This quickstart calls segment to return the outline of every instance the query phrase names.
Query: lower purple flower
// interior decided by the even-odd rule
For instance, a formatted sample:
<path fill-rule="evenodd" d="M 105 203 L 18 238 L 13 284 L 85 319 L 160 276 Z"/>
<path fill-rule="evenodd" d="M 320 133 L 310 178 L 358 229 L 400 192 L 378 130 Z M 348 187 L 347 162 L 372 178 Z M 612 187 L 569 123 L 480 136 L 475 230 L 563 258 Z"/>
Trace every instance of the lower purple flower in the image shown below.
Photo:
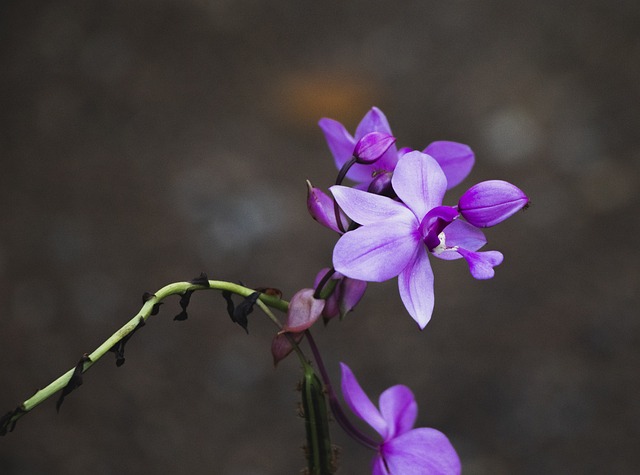
<path fill-rule="evenodd" d="M 341 362 L 342 378 L 342 393 L 347 404 L 356 415 L 367 423 L 381 436 L 382 440 L 378 446 L 378 452 L 373 462 L 372 475 L 455 475 L 461 473 L 461 465 L 458 455 L 447 437 L 438 430 L 430 428 L 413 428 L 417 415 L 417 404 L 413 394 L 409 388 L 403 385 L 391 386 L 380 395 L 378 409 L 371 401 L 362 389 L 350 368 Z"/>

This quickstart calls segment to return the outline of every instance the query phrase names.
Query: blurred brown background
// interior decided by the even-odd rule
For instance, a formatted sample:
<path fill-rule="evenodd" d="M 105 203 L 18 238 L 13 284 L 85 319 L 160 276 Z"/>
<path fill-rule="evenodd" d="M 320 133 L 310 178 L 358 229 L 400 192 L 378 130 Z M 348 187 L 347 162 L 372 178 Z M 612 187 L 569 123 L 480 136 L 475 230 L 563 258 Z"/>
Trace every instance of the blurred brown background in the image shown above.
<path fill-rule="evenodd" d="M 395 281 L 371 285 L 365 300 L 346 320 L 315 331 L 337 384 L 339 360 L 350 364 L 372 397 L 394 383 L 411 386 L 420 404 L 419 425 L 443 429 L 459 451 L 466 474 L 634 474 L 640 465 L 640 352 L 638 220 L 640 171 L 640 4 L 636 1 L 325 1 L 195 0 L 26 2 L 0 5 L 0 309 L 0 413 L 4 413 L 72 366 L 138 312 L 141 293 L 206 272 L 212 278 L 279 287 L 288 299 L 298 288 L 310 286 L 318 269 L 328 264 L 335 235 L 315 224 L 305 211 L 305 179 L 326 188 L 337 173 L 316 121 L 324 115 L 340 120 L 351 130 L 373 104 L 386 112 L 399 144 L 421 149 L 435 139 L 470 143 L 478 158 L 471 177 L 447 196 L 449 205 L 474 182 L 497 178 L 517 183 L 532 198 L 532 208 L 490 231 L 488 248 L 504 251 L 505 261 L 492 281 L 474 281 L 462 262 L 436 262 L 436 311 L 425 331 L 419 332 L 400 304 Z M 251 315 L 249 336 L 229 321 L 222 298 L 212 292 L 193 295 L 188 322 L 172 322 L 180 307 L 174 298 L 126 345 L 126 365 L 116 368 L 111 354 L 95 365 L 56 416 L 53 399 L 19 421 L 15 432 L 0 440 L 0 471 L 4 474 L 183 474 L 261 475 L 298 473 L 302 466 L 303 422 L 296 417 L 298 366 L 292 357 L 274 371 L 269 351 L 273 327 L 257 312 Z M 348 440 L 335 425 L 334 442 L 342 447 L 341 474 L 366 474 L 372 453 Z"/>

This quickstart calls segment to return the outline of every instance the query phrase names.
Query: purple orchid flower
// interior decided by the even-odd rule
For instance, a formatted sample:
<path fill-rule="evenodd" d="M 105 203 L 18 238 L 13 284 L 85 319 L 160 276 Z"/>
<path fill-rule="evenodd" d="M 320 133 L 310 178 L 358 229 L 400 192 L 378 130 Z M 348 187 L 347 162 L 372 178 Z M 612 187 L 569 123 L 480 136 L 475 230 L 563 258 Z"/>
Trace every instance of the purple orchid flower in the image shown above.
<path fill-rule="evenodd" d="M 428 254 L 447 260 L 464 258 L 467 262 L 472 276 L 477 279 L 488 279 L 494 276 L 493 267 L 502 263 L 503 255 L 497 251 L 476 252 L 487 242 L 482 231 L 469 223 L 457 219 L 460 215 L 457 207 L 441 206 L 447 186 L 445 174 L 434 158 L 421 152 L 413 151 L 405 154 L 400 158 L 392 178 L 392 186 L 401 202 L 382 196 L 342 186 L 331 186 L 331 191 L 342 210 L 361 227 L 344 234 L 336 244 L 333 254 L 334 268 L 343 275 L 360 280 L 379 282 L 398 276 L 400 296 L 408 312 L 422 330 L 430 320 L 434 306 L 433 275 Z M 499 216 L 500 210 L 509 216 L 514 212 L 513 205 L 502 209 L 498 204 L 502 201 L 513 201 L 512 190 L 504 194 L 489 182 L 485 182 L 478 193 L 465 193 L 465 205 L 470 209 L 476 209 L 472 203 L 490 204 L 488 214 L 483 221 L 481 210 L 475 218 L 482 222 L 489 219 L 496 222 L 505 218 Z M 527 203 L 522 200 L 521 208 Z"/>
<path fill-rule="evenodd" d="M 384 391 L 379 397 L 379 409 L 374 405 L 362 389 L 350 368 L 341 362 L 342 380 L 342 393 L 347 404 L 354 413 L 376 430 L 383 440 L 378 447 L 378 453 L 373 462 L 373 475 L 455 475 L 461 472 L 460 460 L 453 446 L 444 434 L 434 428 L 413 428 L 417 415 L 417 404 L 413 394 L 409 388 L 403 385 L 395 385 Z"/>
<path fill-rule="evenodd" d="M 365 116 L 356 129 L 355 136 L 350 135 L 341 123 L 332 119 L 324 118 L 319 121 L 319 125 L 324 133 L 330 150 L 333 154 L 336 166 L 340 170 L 352 158 L 357 143 L 366 135 L 373 132 L 379 132 L 391 136 L 391 130 L 384 113 L 374 106 Z M 391 143 L 384 153 L 373 164 L 356 164 L 351 167 L 346 175 L 350 180 L 367 185 L 372 179 L 374 175 L 386 171 L 393 171 L 398 160 L 397 147 Z"/>
<path fill-rule="evenodd" d="M 335 164 L 339 170 L 351 159 L 357 146 L 367 134 L 379 131 L 380 135 L 376 139 L 378 149 L 388 145 L 380 137 L 393 136 L 386 117 L 380 109 L 373 107 L 364 117 L 356 129 L 355 136 L 351 136 L 340 122 L 325 117 L 319 121 L 319 125 L 324 133 L 328 146 L 334 157 Z M 470 172 L 475 162 L 474 152 L 467 145 L 450 141 L 435 141 L 428 145 L 423 152 L 433 157 L 441 167 L 447 179 L 448 189 L 452 188 L 464 180 Z M 354 165 L 345 176 L 358 184 L 358 188 L 374 192 L 378 189 L 385 189 L 378 181 L 385 181 L 394 170 L 400 157 L 412 149 L 406 148 L 398 150 L 394 144 L 389 144 L 386 150 L 375 163 Z M 368 186 L 375 181 L 373 190 Z"/>

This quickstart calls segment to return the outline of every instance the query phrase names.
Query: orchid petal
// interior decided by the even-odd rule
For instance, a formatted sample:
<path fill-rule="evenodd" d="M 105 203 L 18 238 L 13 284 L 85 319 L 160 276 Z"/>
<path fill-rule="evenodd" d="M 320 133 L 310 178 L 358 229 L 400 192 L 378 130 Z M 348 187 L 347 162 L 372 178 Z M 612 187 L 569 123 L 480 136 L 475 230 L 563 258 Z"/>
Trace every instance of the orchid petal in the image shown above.
<path fill-rule="evenodd" d="M 351 159 L 356 141 L 347 131 L 341 123 L 335 120 L 328 118 L 323 118 L 318 123 L 325 136 L 326 141 L 329 148 L 334 157 L 335 164 L 339 170 L 346 162 Z"/>
<path fill-rule="evenodd" d="M 387 439 L 389 439 L 400 435 L 412 429 L 417 417 L 418 407 L 412 392 L 407 386 L 401 385 L 397 385 L 387 389 L 380 395 L 379 402 L 380 413 L 387 423 L 388 429 Z"/>
<path fill-rule="evenodd" d="M 475 279 L 481 280 L 493 278 L 495 273 L 493 267 L 502 263 L 503 259 L 503 254 L 498 251 L 474 252 L 461 248 L 456 251 L 463 256 L 469 265 L 470 272 Z"/>
<path fill-rule="evenodd" d="M 458 207 L 463 217 L 470 223 L 478 227 L 488 227 L 493 226 L 505 220 L 527 205 L 529 200 L 526 194 L 514 185 L 505 181 L 497 180 L 492 180 L 479 183 L 468 189 L 459 200 Z"/>
<path fill-rule="evenodd" d="M 453 188 L 465 179 L 471 171 L 475 161 L 475 157 L 473 152 L 469 146 L 460 143 L 447 141 L 437 141 L 428 145 L 423 152 L 433 157 L 441 167 L 447 179 L 447 189 Z"/>
<path fill-rule="evenodd" d="M 435 159 L 420 152 L 414 151 L 406 154 L 399 160 L 394 172 L 392 179 L 393 188 L 398 196 L 413 212 L 418 220 L 422 220 L 429 210 L 437 206 L 441 205 L 447 185 L 445 175 Z"/>
<path fill-rule="evenodd" d="M 392 219 L 362 227 L 344 234 L 337 242 L 333 252 L 333 265 L 336 270 L 346 276 L 356 279 L 367 281 L 382 282 L 400 274 L 413 258 L 416 253 L 423 245 L 418 234 L 414 223 L 398 219 Z"/>
<path fill-rule="evenodd" d="M 368 133 L 373 132 L 382 132 L 392 136 L 392 133 L 387 119 L 384 113 L 378 107 L 372 107 L 365 115 L 359 124 L 356 129 L 355 136 L 356 140 L 361 138 Z"/>
<path fill-rule="evenodd" d="M 405 433 L 384 443 L 381 448 L 381 455 L 388 468 L 389 474 L 434 475 L 455 475 L 460 474 L 461 470 L 460 460 L 455 450 L 446 436 L 438 430 L 430 428 L 418 428 Z"/>
<path fill-rule="evenodd" d="M 366 225 L 389 219 L 402 219 L 406 221 L 410 221 L 414 220 L 413 216 L 409 209 L 401 203 L 386 197 L 348 187 L 337 185 L 333 185 L 330 190 L 341 209 L 352 219 L 359 224 Z"/>
<path fill-rule="evenodd" d="M 346 403 L 357 416 L 366 422 L 378 432 L 385 441 L 388 431 L 387 423 L 373 403 L 362 389 L 350 368 L 345 363 L 340 363 L 342 375 L 341 386 L 343 397 Z"/>
<path fill-rule="evenodd" d="M 418 324 L 422 330 L 429 321 L 432 315 L 434 304 L 434 276 L 428 258 L 428 254 L 424 246 L 420 246 L 417 251 L 413 260 L 399 275 L 398 280 L 399 290 L 401 298 L 407 310 L 411 316 Z"/>

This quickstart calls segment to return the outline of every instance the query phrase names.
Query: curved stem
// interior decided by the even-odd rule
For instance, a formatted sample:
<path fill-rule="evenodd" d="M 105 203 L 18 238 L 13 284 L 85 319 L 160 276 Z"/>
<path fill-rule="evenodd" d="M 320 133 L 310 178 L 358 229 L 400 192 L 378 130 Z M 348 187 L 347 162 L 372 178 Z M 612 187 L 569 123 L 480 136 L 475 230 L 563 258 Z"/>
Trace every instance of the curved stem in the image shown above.
<path fill-rule="evenodd" d="M 207 280 L 209 286 L 190 282 L 176 282 L 161 288 L 145 302 L 137 314 L 90 354 L 85 355 L 76 368 L 72 368 L 45 387 L 37 391 L 34 395 L 27 399 L 14 410 L 0 418 L 0 436 L 12 429 L 17 420 L 50 397 L 67 386 L 76 372 L 84 373 L 113 347 L 131 334 L 142 323 L 148 320 L 150 316 L 155 314 L 154 310 L 161 301 L 172 295 L 183 295 L 187 292 L 206 290 L 219 290 L 228 291 L 246 298 L 257 291 L 237 284 L 223 281 Z M 286 312 L 290 303 L 275 296 L 261 293 L 256 303 L 279 329 L 283 327 L 268 307 Z M 306 363 L 306 359 L 296 343 L 292 340 L 292 345 L 296 350 L 300 359 Z"/>
<path fill-rule="evenodd" d="M 322 292 L 327 284 L 335 272 L 336 272 L 334 267 L 331 267 L 325 274 L 317 285 L 312 298 L 319 299 L 325 299 L 329 297 L 333 291 L 333 287 L 329 288 L 326 292 Z"/>
<path fill-rule="evenodd" d="M 374 450 L 378 449 L 379 444 L 356 428 L 347 417 L 342 408 L 336 395 L 325 367 L 318 348 L 314 340 L 310 331 L 306 329 L 305 335 L 313 354 L 326 390 L 328 394 L 330 406 L 335 419 L 345 432 L 355 440 L 365 446 Z"/>

